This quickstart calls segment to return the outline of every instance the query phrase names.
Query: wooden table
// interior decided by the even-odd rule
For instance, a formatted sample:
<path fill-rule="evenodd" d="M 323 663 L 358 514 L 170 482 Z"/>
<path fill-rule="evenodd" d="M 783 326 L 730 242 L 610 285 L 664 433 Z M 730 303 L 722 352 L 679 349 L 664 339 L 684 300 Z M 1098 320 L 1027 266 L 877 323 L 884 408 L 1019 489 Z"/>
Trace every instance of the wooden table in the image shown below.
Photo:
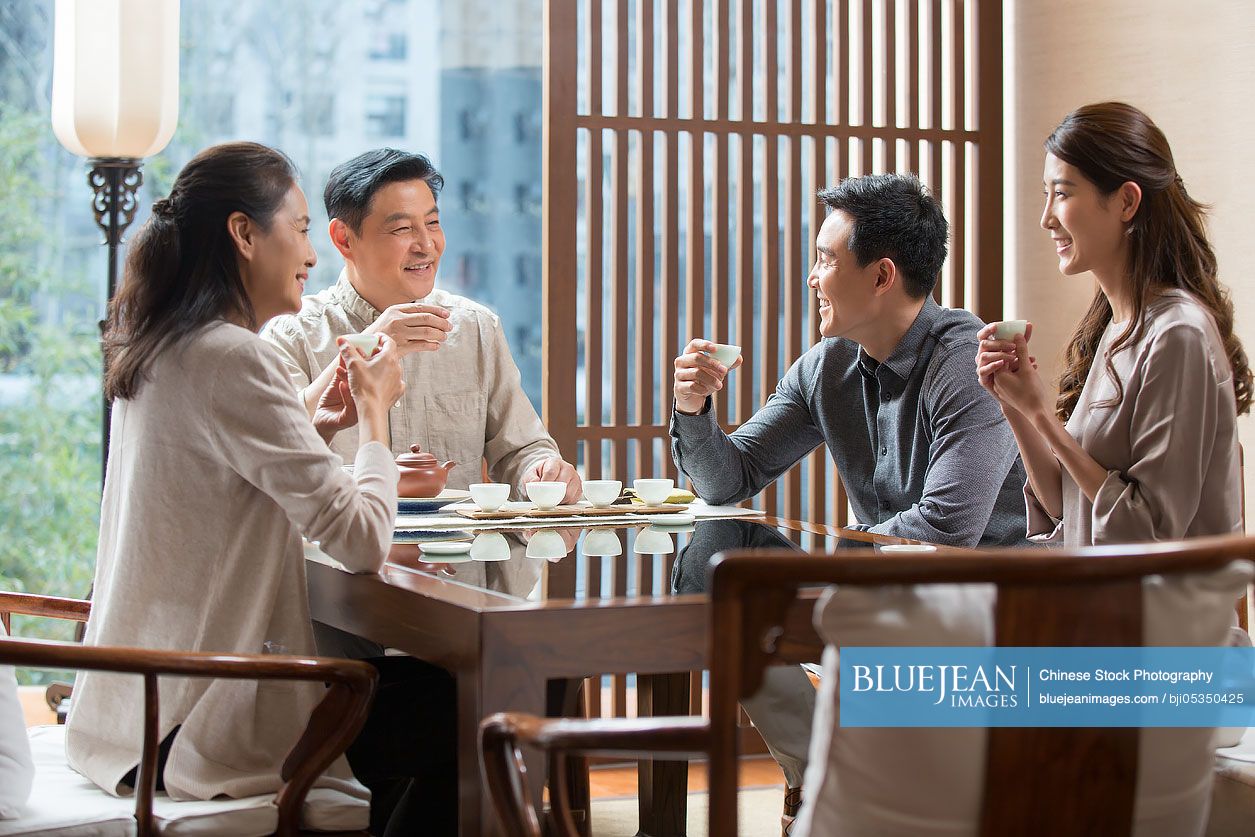
<path fill-rule="evenodd" d="M 832 549 L 838 537 L 891 542 L 903 541 L 798 521 L 759 517 L 753 522 L 701 521 L 696 531 L 668 534 L 676 550 L 662 559 L 634 554 L 640 527 L 604 526 L 622 545 L 622 554 L 612 557 L 584 555 L 587 530 L 556 530 L 577 542 L 566 557 L 556 561 L 526 557 L 522 533 L 509 534 L 510 560 L 436 565 L 422 562 L 416 545 L 395 544 L 388 564 L 380 575 L 352 575 L 321 559 L 307 561 L 312 618 L 444 667 L 456 676 L 458 691 L 458 715 L 460 832 L 466 836 L 499 833 L 480 778 L 477 725 L 489 713 L 510 710 L 546 715 L 549 683 L 605 673 L 637 673 L 640 711 L 653 715 L 684 715 L 690 712 L 689 673 L 706 667 L 708 604 L 705 594 L 672 595 L 670 579 L 676 560 L 708 560 L 689 546 L 741 530 L 807 550 Z M 685 834 L 687 768 L 684 763 L 641 764 L 640 779 L 641 833 L 657 837 Z M 537 753 L 524 754 L 538 811 L 545 764 Z M 603 597 L 598 579 L 606 569 L 628 584 Z M 590 577 L 598 589 L 588 590 Z"/>

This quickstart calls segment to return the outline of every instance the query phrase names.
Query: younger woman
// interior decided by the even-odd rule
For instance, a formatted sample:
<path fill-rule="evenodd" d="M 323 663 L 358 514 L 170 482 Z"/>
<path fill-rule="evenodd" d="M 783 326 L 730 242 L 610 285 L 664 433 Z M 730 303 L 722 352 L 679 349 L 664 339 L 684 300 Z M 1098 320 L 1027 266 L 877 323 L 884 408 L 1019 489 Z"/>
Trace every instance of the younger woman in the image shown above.
<path fill-rule="evenodd" d="M 1091 271 L 1100 286 L 1068 349 L 1057 400 L 1041 378 L 1028 352 L 1030 332 L 1011 341 L 995 339 L 992 324 L 981 331 L 977 364 L 980 383 L 998 399 L 1015 434 L 1027 474 L 1029 536 L 1070 546 L 1172 539 L 1240 531 L 1242 523 L 1236 418 L 1252 404 L 1252 374 L 1233 328 L 1233 309 L 1227 291 L 1218 283 L 1216 259 L 1204 229 L 1203 206 L 1188 195 L 1163 133 L 1142 111 L 1122 103 L 1084 106 L 1067 116 L 1046 141 L 1042 227 L 1055 243 L 1061 272 L 1068 277 Z"/>

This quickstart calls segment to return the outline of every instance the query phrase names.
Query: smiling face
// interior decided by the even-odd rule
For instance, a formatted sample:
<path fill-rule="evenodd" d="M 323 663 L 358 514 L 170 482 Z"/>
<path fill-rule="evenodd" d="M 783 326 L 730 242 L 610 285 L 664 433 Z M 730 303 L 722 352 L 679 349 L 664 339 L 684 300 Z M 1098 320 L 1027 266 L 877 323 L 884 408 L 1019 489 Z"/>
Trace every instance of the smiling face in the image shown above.
<path fill-rule="evenodd" d="M 1060 273 L 1071 276 L 1088 271 L 1118 274 L 1128 249 L 1126 216 L 1132 217 L 1128 204 L 1119 190 L 1111 195 L 1103 195 L 1095 184 L 1084 176 L 1079 169 L 1048 153 L 1044 164 L 1043 183 L 1046 202 L 1040 224 L 1051 236 L 1058 256 Z"/>
<path fill-rule="evenodd" d="M 879 309 L 876 290 L 876 282 L 882 260 L 874 260 L 865 266 L 860 266 L 848 243 L 853 227 L 853 219 L 844 212 L 835 209 L 826 218 L 816 239 L 817 259 L 807 279 L 808 286 L 814 290 L 819 301 L 820 331 L 824 337 L 846 337 L 857 340 L 870 324 L 876 320 Z"/>
<path fill-rule="evenodd" d="M 356 233 L 338 219 L 333 219 L 330 226 L 331 236 L 350 266 L 350 277 L 359 293 L 378 310 L 426 297 L 433 289 L 445 242 L 435 198 L 428 184 L 422 180 L 409 180 L 385 184 L 370 199 L 369 210 L 362 223 L 360 233 Z"/>
<path fill-rule="evenodd" d="M 311 268 L 316 264 L 317 257 L 308 235 L 310 221 L 306 199 L 301 189 L 293 183 L 270 222 L 268 229 L 254 228 L 251 248 L 246 265 L 241 265 L 241 276 L 259 326 L 276 315 L 297 312 L 301 306 L 301 296 Z"/>

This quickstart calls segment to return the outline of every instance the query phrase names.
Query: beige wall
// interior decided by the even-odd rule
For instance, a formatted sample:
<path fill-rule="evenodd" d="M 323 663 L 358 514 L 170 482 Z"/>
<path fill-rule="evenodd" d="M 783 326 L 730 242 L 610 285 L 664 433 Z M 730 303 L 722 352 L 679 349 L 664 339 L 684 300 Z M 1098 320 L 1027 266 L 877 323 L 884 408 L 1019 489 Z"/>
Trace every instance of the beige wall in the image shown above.
<path fill-rule="evenodd" d="M 1143 108 L 1167 134 L 1180 172 L 1192 196 L 1213 206 L 1210 226 L 1222 277 L 1235 299 L 1238 333 L 1255 361 L 1255 3 L 1250 0 L 1021 0 L 1007 3 L 1007 259 L 1008 281 L 1007 314 L 1034 321 L 1036 351 L 1054 377 L 1063 348 L 1093 293 L 1092 277 L 1061 277 L 1049 238 L 1038 226 L 1041 209 L 1042 141 L 1069 110 L 1084 103 L 1116 99 Z M 1255 423 L 1248 417 L 1240 423 L 1246 456 L 1247 506 L 1255 511 Z"/>

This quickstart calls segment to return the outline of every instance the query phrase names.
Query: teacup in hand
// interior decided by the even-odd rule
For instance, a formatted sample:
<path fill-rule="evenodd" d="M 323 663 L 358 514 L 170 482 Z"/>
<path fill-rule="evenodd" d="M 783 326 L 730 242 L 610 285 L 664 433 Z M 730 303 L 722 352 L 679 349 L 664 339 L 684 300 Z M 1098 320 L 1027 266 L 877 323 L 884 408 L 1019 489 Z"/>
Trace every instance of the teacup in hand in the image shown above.
<path fill-rule="evenodd" d="M 994 329 L 993 336 L 996 340 L 1007 341 L 1013 341 L 1016 335 L 1025 335 L 1027 330 L 1028 320 L 1007 320 L 996 323 Z"/>
<path fill-rule="evenodd" d="M 527 484 L 525 488 L 528 498 L 541 510 L 551 510 L 560 504 L 567 490 L 566 482 L 535 481 Z"/>
<path fill-rule="evenodd" d="M 495 512 L 508 500 L 510 492 L 510 485 L 501 483 L 481 483 L 469 485 L 469 489 L 472 498 L 483 512 Z"/>
<path fill-rule="evenodd" d="M 638 479 L 632 484 L 637 495 L 646 505 L 655 506 L 663 504 L 674 490 L 674 481 L 670 479 Z"/>
<path fill-rule="evenodd" d="M 741 347 L 729 344 L 715 344 L 715 351 L 705 353 L 712 357 L 726 368 L 730 369 L 741 355 Z"/>
<path fill-rule="evenodd" d="M 377 334 L 371 334 L 359 333 L 355 334 L 346 335 L 344 339 L 360 353 L 364 356 L 368 358 L 372 357 L 380 348 L 380 336 Z"/>
<path fill-rule="evenodd" d="M 584 497 L 596 508 L 610 507 L 620 495 L 622 490 L 622 480 L 583 480 L 583 487 Z"/>

